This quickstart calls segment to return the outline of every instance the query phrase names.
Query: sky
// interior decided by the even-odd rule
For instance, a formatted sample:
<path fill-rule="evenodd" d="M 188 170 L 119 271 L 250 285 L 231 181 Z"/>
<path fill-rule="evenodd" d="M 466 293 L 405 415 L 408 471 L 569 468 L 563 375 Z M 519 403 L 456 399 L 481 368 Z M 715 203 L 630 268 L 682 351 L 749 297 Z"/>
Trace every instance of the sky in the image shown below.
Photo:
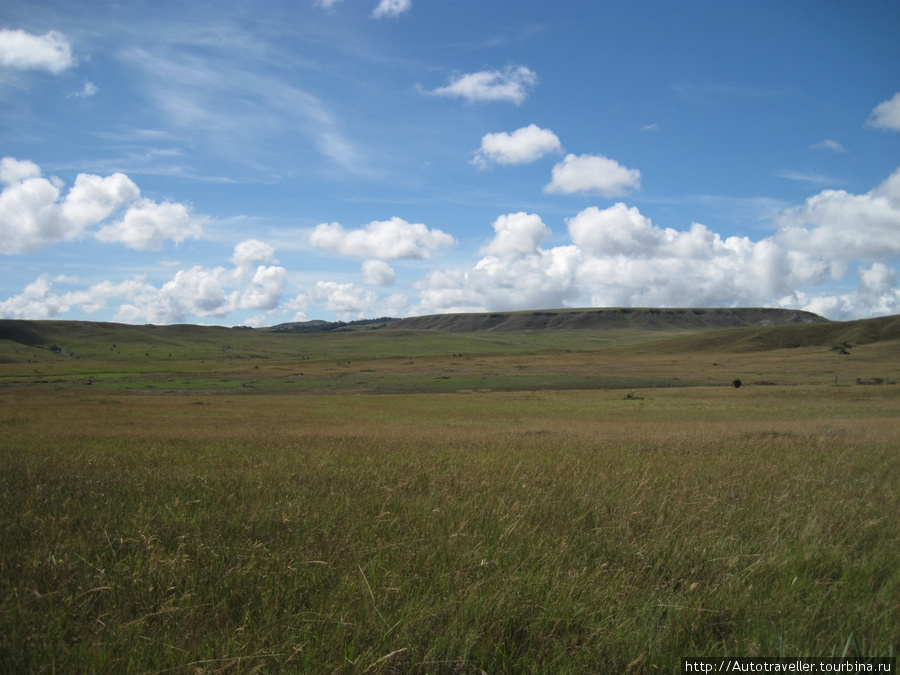
<path fill-rule="evenodd" d="M 837 321 L 900 313 L 900 2 L 625 0 L 125 0 L 1 0 L 0 13 L 0 318 L 265 326 L 288 322 L 574 307 L 776 307 L 808 310 Z"/>

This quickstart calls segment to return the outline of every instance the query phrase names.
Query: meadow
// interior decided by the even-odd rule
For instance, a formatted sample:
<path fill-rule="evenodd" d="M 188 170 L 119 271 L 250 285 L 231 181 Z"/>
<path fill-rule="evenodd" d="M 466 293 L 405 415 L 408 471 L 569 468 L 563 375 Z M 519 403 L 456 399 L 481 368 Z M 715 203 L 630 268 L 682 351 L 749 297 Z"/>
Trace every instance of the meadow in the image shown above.
<path fill-rule="evenodd" d="M 566 334 L 391 336 L 364 345 L 359 336 L 281 336 L 264 349 L 235 335 L 232 348 L 180 338 L 161 348 L 172 355 L 148 360 L 149 344 L 115 341 L 116 349 L 92 339 L 97 356 L 65 357 L 44 348 L 6 345 L 0 385 L 0 672 L 608 673 L 678 672 L 681 657 L 705 655 L 895 655 L 900 644 L 900 502 L 898 344 L 895 338 L 857 345 L 841 362 L 840 386 L 833 386 L 834 357 L 822 344 L 756 351 L 709 343 L 709 334 L 609 336 Z"/>

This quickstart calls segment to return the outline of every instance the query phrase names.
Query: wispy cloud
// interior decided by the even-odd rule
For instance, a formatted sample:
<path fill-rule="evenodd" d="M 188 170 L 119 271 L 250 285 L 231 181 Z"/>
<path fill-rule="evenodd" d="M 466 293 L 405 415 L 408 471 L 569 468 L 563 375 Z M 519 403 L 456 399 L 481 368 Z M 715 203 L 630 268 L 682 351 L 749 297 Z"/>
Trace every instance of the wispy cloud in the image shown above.
<path fill-rule="evenodd" d="M 395 18 L 411 9 L 412 5 L 412 0 L 381 0 L 373 12 L 372 16 L 377 19 L 382 18 Z"/>
<path fill-rule="evenodd" d="M 174 49 L 167 53 L 135 48 L 123 54 L 126 60 L 142 73 L 147 94 L 172 125 L 204 138 L 219 152 L 247 161 L 260 156 L 260 146 L 283 135 L 304 137 L 308 144 L 343 170 L 358 173 L 364 170 L 360 152 L 341 130 L 338 121 L 321 99 L 270 70 L 248 68 L 252 60 L 235 60 L 219 54 L 191 55 L 187 49 Z"/>
<path fill-rule="evenodd" d="M 99 91 L 98 87 L 89 81 L 86 81 L 81 90 L 71 93 L 66 96 L 69 98 L 88 98 L 94 96 Z"/>
<path fill-rule="evenodd" d="M 802 182 L 817 187 L 834 186 L 840 184 L 838 180 L 828 176 L 813 172 L 806 172 L 790 170 L 781 170 L 774 173 L 779 177 L 794 181 Z"/>
<path fill-rule="evenodd" d="M 837 141 L 830 139 L 826 139 L 818 143 L 814 144 L 809 148 L 816 150 L 829 150 L 838 153 L 845 153 L 846 151 L 844 147 Z"/>
<path fill-rule="evenodd" d="M 537 82 L 537 75 L 526 66 L 510 66 L 503 70 L 488 70 L 451 77 L 450 84 L 427 93 L 439 96 L 463 98 L 471 102 L 486 102 L 505 101 L 520 104 L 528 97 L 529 91 Z"/>

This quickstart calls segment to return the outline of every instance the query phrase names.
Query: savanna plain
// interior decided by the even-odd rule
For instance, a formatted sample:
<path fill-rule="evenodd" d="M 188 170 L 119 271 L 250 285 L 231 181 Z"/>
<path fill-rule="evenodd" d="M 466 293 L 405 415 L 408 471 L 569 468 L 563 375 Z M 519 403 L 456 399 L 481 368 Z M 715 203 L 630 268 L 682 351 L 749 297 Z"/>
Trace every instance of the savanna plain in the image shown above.
<path fill-rule="evenodd" d="M 677 673 L 685 656 L 893 656 L 900 644 L 900 317 L 854 322 L 762 327 L 464 332 L 379 328 L 306 335 L 198 327 L 136 327 L 58 322 L 2 322 L 0 345 L 0 672 L 195 673 Z M 853 346 L 844 356 L 830 349 L 842 340 Z"/>

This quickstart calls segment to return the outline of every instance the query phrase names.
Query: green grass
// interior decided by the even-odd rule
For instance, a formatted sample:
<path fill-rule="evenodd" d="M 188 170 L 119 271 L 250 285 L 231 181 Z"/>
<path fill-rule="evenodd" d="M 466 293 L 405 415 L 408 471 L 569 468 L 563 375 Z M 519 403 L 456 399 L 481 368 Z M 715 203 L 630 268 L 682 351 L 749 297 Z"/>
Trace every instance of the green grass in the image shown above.
<path fill-rule="evenodd" d="M 359 396 L 143 396 L 23 390 L 4 395 L 0 418 L 0 669 L 4 672 L 243 672 L 288 670 L 343 673 L 626 672 L 674 672 L 685 655 L 775 655 L 821 655 L 840 654 L 851 632 L 867 653 L 886 654 L 900 645 L 900 583 L 896 444 L 898 396 L 897 387 L 639 390 L 632 400 L 617 391 Z"/>

